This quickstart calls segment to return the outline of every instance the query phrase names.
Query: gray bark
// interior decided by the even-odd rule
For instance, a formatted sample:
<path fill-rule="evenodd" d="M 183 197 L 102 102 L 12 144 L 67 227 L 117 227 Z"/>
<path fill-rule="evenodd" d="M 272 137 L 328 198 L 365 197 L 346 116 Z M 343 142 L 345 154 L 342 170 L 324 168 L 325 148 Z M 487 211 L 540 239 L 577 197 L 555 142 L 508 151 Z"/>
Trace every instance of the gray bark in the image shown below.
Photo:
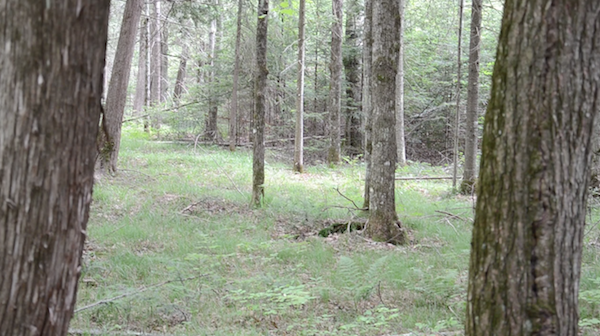
<path fill-rule="evenodd" d="M 184 39 L 181 44 L 182 52 L 181 51 L 180 61 L 177 74 L 173 96 L 173 101 L 175 106 L 178 106 L 185 88 L 185 80 L 187 73 L 187 61 L 189 56 L 189 52 L 187 43 Z"/>
<path fill-rule="evenodd" d="M 346 81 L 346 98 L 345 117 L 346 121 L 345 140 L 346 147 L 348 152 L 355 155 L 360 153 L 362 149 L 361 118 L 359 109 L 360 97 L 360 82 L 359 37 L 357 29 L 358 9 L 358 0 L 351 0 L 348 4 L 346 14 L 345 45 L 343 59 Z"/>
<path fill-rule="evenodd" d="M 293 170 L 300 173 L 303 173 L 303 138 L 304 124 L 303 120 L 304 110 L 304 73 L 305 51 L 305 0 L 299 0 L 299 13 L 298 36 L 298 73 L 297 86 L 296 109 L 295 140 L 295 146 Z"/>
<path fill-rule="evenodd" d="M 456 106 L 455 123 L 454 132 L 453 163 L 453 188 L 456 188 L 457 183 L 458 165 L 459 138 L 460 128 L 460 112 L 461 90 L 461 71 L 462 63 L 461 59 L 462 49 L 462 39 L 463 17 L 464 0 L 460 0 L 459 5 L 459 19 L 458 36 L 457 59 L 457 77 L 456 100 Z"/>
<path fill-rule="evenodd" d="M 235 151 L 237 142 L 237 129 L 238 107 L 238 91 L 239 81 L 240 59 L 241 29 L 242 30 L 243 0 L 238 0 L 237 20 L 236 29 L 235 56 L 235 61 L 233 77 L 232 99 L 231 104 L 231 108 L 229 118 L 229 146 L 231 152 Z"/>
<path fill-rule="evenodd" d="M 505 6 L 492 83 L 491 97 L 486 114 L 482 147 L 482 156 L 470 261 L 467 303 L 466 335 L 549 335 L 578 336 L 578 295 L 591 151 L 590 140 L 594 119 L 600 103 L 600 2 L 584 0 L 562 0 L 520 1 L 508 0 Z"/>
<path fill-rule="evenodd" d="M 118 157 L 120 145 L 122 120 L 127 99 L 127 91 L 136 36 L 142 10 L 142 0 L 127 0 L 123 16 L 113 67 L 106 100 L 105 112 L 102 119 L 102 130 L 101 135 L 98 139 L 98 143 L 100 164 L 100 169 L 106 170 L 110 173 L 116 173 Z"/>
<path fill-rule="evenodd" d="M 482 14 L 482 0 L 472 0 L 472 7 L 471 25 L 469 55 L 469 72 L 467 94 L 466 121 L 465 150 L 465 163 L 463 173 L 463 179 L 461 183 L 461 192 L 464 194 L 472 194 L 476 178 L 477 137 L 478 108 L 479 96 L 479 71 L 480 37 Z"/>
<path fill-rule="evenodd" d="M 148 98 L 148 29 L 148 19 L 145 17 L 141 19 L 139 39 L 140 37 L 139 45 L 138 68 L 136 86 L 136 90 L 133 109 L 135 114 L 142 114 L 144 108 L 147 104 Z M 143 5 L 142 12 L 146 12 L 146 5 Z"/>
<path fill-rule="evenodd" d="M 160 16 L 160 0 L 152 0 L 152 16 L 150 19 L 150 73 L 150 105 L 155 105 L 159 103 L 161 90 L 160 88 L 161 80 L 161 75 L 160 28 L 160 24 L 159 20 Z"/>
<path fill-rule="evenodd" d="M 397 90 L 396 121 L 397 156 L 397 162 L 399 166 L 405 166 L 407 162 L 406 159 L 406 150 L 404 116 L 404 41 L 404 12 L 405 0 L 399 0 L 400 2 L 399 6 L 401 19 L 399 41 L 399 56 L 398 67 Z"/>
<path fill-rule="evenodd" d="M 81 259 L 91 199 L 99 120 L 102 109 L 101 104 L 109 7 L 109 0 L 84 1 L 68 0 L 47 2 L 36 0 L 2 0 L 0 4 L 0 47 L 0 173 L 0 315 L 0 335 L 20 336 L 39 335 L 66 335 L 75 304 L 78 279 L 81 271 Z"/>
<path fill-rule="evenodd" d="M 372 36 L 372 0 L 365 0 L 365 10 L 363 46 L 363 63 L 362 104 L 364 131 L 364 147 L 366 168 L 365 177 L 365 182 L 363 208 L 368 209 L 370 205 L 370 189 L 371 169 L 372 135 L 372 115 L 371 92 L 371 74 L 372 52 L 373 41 Z"/>
<path fill-rule="evenodd" d="M 395 187 L 396 141 L 395 125 L 396 97 L 396 87 L 399 53 L 399 37 L 400 29 L 399 2 L 395 0 L 373 1 L 373 28 L 372 32 L 373 42 L 371 83 L 372 87 L 373 120 L 370 189 L 370 196 L 369 221 L 365 233 L 374 240 L 400 244 L 404 242 L 404 235 L 397 217 L 395 206 Z"/>
<path fill-rule="evenodd" d="M 339 164 L 341 161 L 341 136 L 340 125 L 341 103 L 342 67 L 342 38 L 343 34 L 342 27 L 343 0 L 332 0 L 332 9 L 334 20 L 331 30 L 331 53 L 330 72 L 331 76 L 329 94 L 329 116 L 328 131 L 330 138 L 330 144 L 328 156 L 328 160 L 329 164 Z"/>
<path fill-rule="evenodd" d="M 258 15 L 256 41 L 256 65 L 254 85 L 255 85 L 255 97 L 253 127 L 254 142 L 253 151 L 253 188 L 251 204 L 256 207 L 262 206 L 264 198 L 264 183 L 265 179 L 264 172 L 264 154 L 265 150 L 264 143 L 264 135 L 266 100 L 267 78 L 268 75 L 267 60 L 268 14 L 269 8 L 269 0 L 259 0 L 258 9 Z"/>

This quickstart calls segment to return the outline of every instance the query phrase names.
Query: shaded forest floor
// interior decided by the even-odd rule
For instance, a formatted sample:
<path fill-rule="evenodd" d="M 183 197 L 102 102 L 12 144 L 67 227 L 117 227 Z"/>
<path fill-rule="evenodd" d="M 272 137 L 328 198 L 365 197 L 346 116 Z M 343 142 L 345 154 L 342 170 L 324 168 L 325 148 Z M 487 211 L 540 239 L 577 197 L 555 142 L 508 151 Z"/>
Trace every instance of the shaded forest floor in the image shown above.
<path fill-rule="evenodd" d="M 333 224 L 356 220 L 363 216 L 340 192 L 360 206 L 362 202 L 364 166 L 354 161 L 340 167 L 310 166 L 305 174 L 293 174 L 288 163 L 281 163 L 267 153 L 266 178 L 266 203 L 263 209 L 250 209 L 252 154 L 244 149 L 233 154 L 221 148 L 152 143 L 142 134 L 130 131 L 124 134 L 120 160 L 121 172 L 114 178 L 102 177 L 96 182 L 78 296 L 78 311 L 72 320 L 71 329 L 106 334 L 144 333 L 180 335 L 461 335 L 465 309 L 470 233 L 473 217 L 473 198 L 452 194 L 450 181 L 397 181 L 397 208 L 401 221 L 409 231 L 410 243 L 399 247 L 367 240 L 359 232 L 336 233 L 324 238 L 317 234 L 320 230 Z M 581 323 L 585 335 L 599 335 L 600 275 L 600 233 L 596 211 L 590 210 L 586 232 L 580 298 Z M 447 175 L 442 168 L 414 164 L 398 171 L 398 176 L 432 176 Z"/>

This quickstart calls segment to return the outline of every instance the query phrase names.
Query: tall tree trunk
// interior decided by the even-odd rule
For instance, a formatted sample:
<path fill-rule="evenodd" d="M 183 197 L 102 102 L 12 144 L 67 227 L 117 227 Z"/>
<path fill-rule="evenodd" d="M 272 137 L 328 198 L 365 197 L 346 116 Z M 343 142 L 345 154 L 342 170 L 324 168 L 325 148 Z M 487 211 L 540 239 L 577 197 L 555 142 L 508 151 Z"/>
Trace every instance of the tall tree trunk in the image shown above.
<path fill-rule="evenodd" d="M 265 115 L 266 105 L 266 96 L 268 69 L 267 66 L 267 44 L 269 0 L 259 0 L 258 7 L 258 15 L 256 39 L 256 65 L 254 85 L 255 85 L 255 95 L 253 129 L 254 138 L 253 159 L 253 188 L 251 204 L 256 207 L 262 206 L 264 198 L 264 155 L 265 151 L 264 142 Z"/>
<path fill-rule="evenodd" d="M 102 110 L 101 103 L 109 7 L 109 0 L 84 1 L 68 0 L 49 2 L 35 0 L 4 0 L 0 6 L 0 47 L 0 177 L 0 270 L 0 335 L 66 335 L 75 304 L 78 280 L 81 270 L 81 259 L 91 199 L 99 119 Z"/>
<path fill-rule="evenodd" d="M 209 33 L 209 46 L 210 50 L 209 54 L 210 62 L 209 85 L 208 110 L 208 114 L 206 119 L 205 134 L 204 139 L 211 141 L 217 141 L 217 135 L 218 131 L 217 127 L 218 107 L 216 97 L 215 98 L 216 93 L 214 87 L 216 78 L 215 67 L 216 45 L 217 23 L 217 19 L 215 18 L 211 21 L 211 25 Z"/>
<path fill-rule="evenodd" d="M 304 110 L 304 73 L 305 51 L 305 0 L 299 0 L 299 12 L 298 35 L 298 69 L 297 86 L 296 109 L 295 140 L 295 144 L 294 163 L 293 170 L 300 173 L 303 173 L 303 142 L 304 124 L 303 120 Z"/>
<path fill-rule="evenodd" d="M 371 168 L 372 164 L 371 160 L 372 146 L 372 115 L 371 92 L 371 76 L 372 54 L 373 41 L 372 36 L 372 0 L 365 0 L 365 9 L 363 45 L 363 72 L 362 95 L 362 104 L 364 132 L 364 148 L 366 168 L 363 208 L 369 210 L 370 202 L 370 190 Z"/>
<path fill-rule="evenodd" d="M 121 128 L 125 105 L 127 98 L 127 89 L 129 82 L 130 71 L 138 25 L 139 25 L 142 8 L 142 0 L 127 0 L 123 16 L 120 33 L 113 66 L 113 70 L 110 81 L 107 96 L 105 110 L 102 120 L 102 129 L 101 136 L 98 137 L 98 143 L 100 164 L 100 168 L 114 174 L 117 170 L 117 164 L 121 135 Z"/>
<path fill-rule="evenodd" d="M 332 10 L 334 18 L 331 30 L 331 52 L 330 75 L 331 73 L 329 96 L 329 116 L 328 131 L 330 139 L 330 146 L 328 156 L 328 164 L 339 164 L 341 160 L 340 148 L 341 144 L 340 123 L 341 103 L 342 67 L 342 37 L 343 33 L 342 28 L 343 4 L 343 0 L 332 0 Z"/>
<path fill-rule="evenodd" d="M 493 77 L 491 96 L 486 114 L 482 147 L 482 156 L 470 262 L 467 304 L 466 335 L 549 335 L 578 336 L 578 295 L 588 184 L 592 125 L 599 106 L 600 75 L 600 2 L 584 0 L 542 0 L 537 2 L 508 0 L 505 5 Z"/>
<path fill-rule="evenodd" d="M 167 19 L 168 12 L 164 12 L 163 15 L 165 15 L 161 18 L 160 33 L 160 46 L 161 68 L 160 73 L 161 77 L 160 92 L 161 90 L 160 99 L 161 102 L 165 102 L 168 100 L 169 90 L 169 77 L 168 73 L 169 63 L 168 53 L 169 53 L 168 41 L 169 33 L 168 34 L 169 29 Z"/>
<path fill-rule="evenodd" d="M 397 87 L 396 123 L 397 156 L 397 162 L 399 166 L 405 166 L 407 162 L 406 159 L 406 145 L 404 127 L 404 61 L 404 14 L 405 0 L 399 0 L 400 2 L 399 6 L 401 22 L 400 24 L 399 47 L 399 53 Z"/>
<path fill-rule="evenodd" d="M 343 57 L 343 62 L 346 78 L 346 97 L 347 101 L 345 110 L 346 124 L 346 143 L 352 154 L 356 154 L 360 153 L 362 145 L 362 136 L 361 134 L 359 105 L 360 95 L 359 49 L 358 42 L 358 36 L 356 24 L 358 13 L 358 5 L 357 0 L 351 0 L 347 8 L 345 39 L 346 44 L 345 53 Z"/>
<path fill-rule="evenodd" d="M 147 104 L 148 98 L 148 29 L 148 17 L 143 17 L 140 24 L 139 45 L 138 70 L 136 84 L 136 89 L 133 109 L 135 114 L 142 114 L 144 108 Z M 142 11 L 146 13 L 146 5 L 142 4 Z"/>
<path fill-rule="evenodd" d="M 238 0 L 237 20 L 236 29 L 235 52 L 235 61 L 233 77 L 233 82 L 231 106 L 229 118 L 229 147 L 232 152 L 236 150 L 237 136 L 238 101 L 239 72 L 240 68 L 240 54 L 241 34 L 242 26 L 243 4 L 243 0 Z"/>
<path fill-rule="evenodd" d="M 455 189 L 457 184 L 458 166 L 459 137 L 460 135 L 460 112 L 461 90 L 461 73 L 462 63 L 461 59 L 462 47 L 462 36 L 464 4 L 464 0 L 459 0 L 459 19 L 458 36 L 457 59 L 457 77 L 456 100 L 456 111 L 455 120 L 454 135 L 453 158 L 453 177 L 452 181 L 453 185 Z"/>
<path fill-rule="evenodd" d="M 476 178 L 477 137 L 478 108 L 479 94 L 479 71 L 480 37 L 482 14 L 482 0 L 472 0 L 472 7 L 470 39 L 469 54 L 469 72 L 467 94 L 466 119 L 465 152 L 465 161 L 463 173 L 463 179 L 461 183 L 461 192 L 464 194 L 472 194 Z"/>
<path fill-rule="evenodd" d="M 161 90 L 160 88 L 161 80 L 161 57 L 160 46 L 161 48 L 160 39 L 160 0 L 152 0 L 152 16 L 150 20 L 150 94 L 150 105 L 155 105 L 159 103 Z"/>
<path fill-rule="evenodd" d="M 185 40 L 182 40 L 181 45 L 182 50 L 180 58 L 180 63 L 178 69 L 173 95 L 173 101 L 175 106 L 179 106 L 180 100 L 185 88 L 185 80 L 187 73 L 187 62 L 189 55 L 189 51 L 188 46 Z"/>
<path fill-rule="evenodd" d="M 384 241 L 400 245 L 404 240 L 404 235 L 397 217 L 395 206 L 395 180 L 396 146 L 395 130 L 396 86 L 399 52 L 400 17 L 399 1 L 395 0 L 372 1 L 373 26 L 372 31 L 373 42 L 371 83 L 372 87 L 373 119 L 370 194 L 371 199 L 369 213 L 369 220 L 366 230 L 367 235 L 377 241 Z"/>

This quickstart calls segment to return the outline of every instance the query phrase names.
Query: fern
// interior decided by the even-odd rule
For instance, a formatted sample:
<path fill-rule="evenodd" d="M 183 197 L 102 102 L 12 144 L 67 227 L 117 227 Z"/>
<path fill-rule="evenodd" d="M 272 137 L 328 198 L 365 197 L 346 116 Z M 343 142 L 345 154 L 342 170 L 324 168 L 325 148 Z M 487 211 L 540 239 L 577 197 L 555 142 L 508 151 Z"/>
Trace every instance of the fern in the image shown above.
<path fill-rule="evenodd" d="M 373 290 L 378 284 L 381 278 L 381 274 L 386 266 L 387 256 L 382 257 L 378 259 L 368 267 L 368 268 L 365 272 L 351 257 L 342 256 L 339 261 L 337 270 L 338 272 L 340 282 L 343 283 L 346 289 L 351 292 L 356 301 L 367 299 L 371 294 Z"/>

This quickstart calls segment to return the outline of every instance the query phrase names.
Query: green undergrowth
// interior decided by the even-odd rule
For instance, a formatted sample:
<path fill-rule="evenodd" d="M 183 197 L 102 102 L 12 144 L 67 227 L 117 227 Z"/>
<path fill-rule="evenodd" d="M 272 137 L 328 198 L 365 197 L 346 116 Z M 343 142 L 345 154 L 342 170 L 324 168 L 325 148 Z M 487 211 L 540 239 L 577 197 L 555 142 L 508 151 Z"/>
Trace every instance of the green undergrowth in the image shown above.
<path fill-rule="evenodd" d="M 470 234 L 473 217 L 473 198 L 452 193 L 449 180 L 408 180 L 396 182 L 397 208 L 400 219 L 408 231 L 409 243 L 403 247 L 369 241 L 358 232 L 335 234 L 325 238 L 316 234 L 331 223 L 341 223 L 365 216 L 355 209 L 362 206 L 364 165 L 353 160 L 339 167 L 307 166 L 305 174 L 293 174 L 289 163 L 281 163 L 267 155 L 265 206 L 259 210 L 250 208 L 252 165 L 251 153 L 243 148 L 232 154 L 223 148 L 152 142 L 142 133 L 127 130 L 122 141 L 118 175 L 111 177 L 99 176 L 95 186 L 78 297 L 78 310 L 72 321 L 72 329 L 110 333 L 131 331 L 177 335 L 390 335 L 395 334 L 434 335 L 440 332 L 460 331 L 464 322 Z M 587 231 L 582 280 L 581 316 L 587 331 L 597 330 L 600 307 L 600 261 L 594 243 L 600 233 L 592 224 Z M 414 163 L 397 171 L 398 176 L 446 176 L 444 169 Z"/>

